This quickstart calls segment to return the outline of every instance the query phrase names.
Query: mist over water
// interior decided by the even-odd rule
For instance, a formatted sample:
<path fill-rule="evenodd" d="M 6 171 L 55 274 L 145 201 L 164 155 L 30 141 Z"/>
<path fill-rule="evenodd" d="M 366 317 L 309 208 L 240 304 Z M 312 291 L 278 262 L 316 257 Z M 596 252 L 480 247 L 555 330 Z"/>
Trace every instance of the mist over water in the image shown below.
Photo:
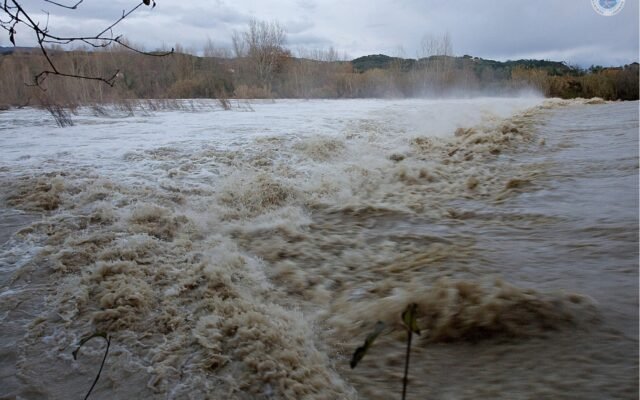
<path fill-rule="evenodd" d="M 74 127 L 57 130 L 47 114 L 30 108 L 0 113 L 0 183 L 4 187 L 0 207 L 0 398 L 76 398 L 85 394 L 101 361 L 103 345 L 90 342 L 74 362 L 71 353 L 81 337 L 99 330 L 114 336 L 108 360 L 92 398 L 252 398 L 385 399 L 399 396 L 405 343 L 401 330 L 383 335 L 355 371 L 348 368 L 350 355 L 379 319 L 394 327 L 407 303 L 418 302 L 422 337 L 414 344 L 408 398 L 637 398 L 638 385 L 638 104 L 579 100 L 565 101 L 526 97 L 452 100 L 358 100 L 254 102 L 250 108 L 221 111 L 212 103 L 198 102 L 193 112 L 171 111 L 114 119 L 81 108 Z"/>

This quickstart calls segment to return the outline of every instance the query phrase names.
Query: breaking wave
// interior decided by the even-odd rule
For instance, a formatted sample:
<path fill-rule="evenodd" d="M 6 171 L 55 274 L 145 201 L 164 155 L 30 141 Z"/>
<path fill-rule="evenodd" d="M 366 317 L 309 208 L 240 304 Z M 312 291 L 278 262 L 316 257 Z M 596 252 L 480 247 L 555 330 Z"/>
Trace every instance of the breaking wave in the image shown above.
<path fill-rule="evenodd" d="M 5 177 L 6 204 L 17 209 L 42 212 L 43 218 L 18 232 L 16 237 L 41 243 L 39 254 L 13 273 L 11 281 L 14 287 L 34 287 L 3 296 L 5 312 L 26 299 L 36 317 L 28 322 L 18 346 L 19 366 L 27 393 L 37 387 L 41 396 L 78 396 L 85 387 L 68 383 L 89 380 L 101 351 L 91 345 L 77 362 L 69 358 L 70 350 L 84 334 L 103 331 L 113 336 L 113 348 L 102 380 L 109 383 L 94 395 L 105 398 L 148 395 L 154 398 L 357 398 L 358 381 L 345 377 L 344 357 L 377 319 L 394 326 L 407 302 L 419 304 L 419 322 L 426 332 L 420 346 L 438 342 L 470 342 L 499 338 L 522 340 L 577 327 L 584 329 L 599 318 L 595 302 L 579 294 L 523 288 L 500 279 L 500 269 L 487 263 L 473 233 L 458 229 L 463 220 L 481 218 L 480 212 L 457 212 L 457 201 L 483 202 L 493 207 L 518 194 L 534 190 L 546 167 L 543 163 L 512 163 L 511 158 L 544 146 L 535 130 L 545 110 L 576 103 L 551 100 L 506 118 L 486 116 L 477 124 L 455 128 L 446 137 L 386 126 L 383 118 L 355 122 L 337 135 L 301 137 L 260 137 L 240 147 L 188 149 L 168 144 L 151 150 L 131 150 L 119 160 L 133 173 L 125 176 L 102 174 L 100 169 L 63 168 Z M 74 366 L 55 385 L 44 384 L 62 367 Z M 519 215 L 534 224 L 540 215 Z M 482 215 L 495 223 L 506 216 L 493 217 L 487 212 Z M 386 395 L 395 390 L 382 385 L 377 388 Z"/>

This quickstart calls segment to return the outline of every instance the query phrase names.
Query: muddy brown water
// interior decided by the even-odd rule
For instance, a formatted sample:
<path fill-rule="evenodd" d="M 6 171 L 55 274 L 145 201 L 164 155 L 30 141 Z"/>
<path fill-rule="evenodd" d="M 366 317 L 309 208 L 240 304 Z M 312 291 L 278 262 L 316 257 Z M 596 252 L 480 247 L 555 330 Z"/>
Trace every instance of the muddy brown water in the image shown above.
<path fill-rule="evenodd" d="M 304 138 L 281 136 L 258 138 L 246 148 L 193 148 L 179 143 L 127 154 L 116 173 L 48 158 L 27 173 L 1 169 L 5 187 L 1 242 L 0 343 L 0 398 L 59 399 L 82 397 L 89 387 L 105 349 L 99 341 L 91 342 L 74 361 L 70 354 L 82 336 L 95 331 L 109 331 L 114 343 L 93 398 L 331 399 L 346 398 L 385 399 L 400 397 L 405 343 L 398 316 L 409 302 L 418 302 L 422 334 L 413 345 L 408 398 L 451 399 L 567 399 L 638 398 L 638 104 L 554 100 L 504 119 L 493 118 L 457 131 L 449 138 L 435 138 L 385 124 L 383 116 L 407 112 L 407 104 L 352 123 L 338 135 Z M 378 319 L 390 326 L 355 370 L 349 369 L 349 357 Z M 491 109 L 493 103 L 484 99 L 480 105 Z"/>

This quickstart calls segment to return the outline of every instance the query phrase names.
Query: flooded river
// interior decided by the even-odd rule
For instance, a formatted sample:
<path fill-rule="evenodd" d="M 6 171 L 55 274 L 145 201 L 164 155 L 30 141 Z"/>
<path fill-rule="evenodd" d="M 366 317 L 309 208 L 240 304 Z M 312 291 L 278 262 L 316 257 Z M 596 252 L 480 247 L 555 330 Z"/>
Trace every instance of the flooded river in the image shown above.
<path fill-rule="evenodd" d="M 29 109 L 0 112 L 0 374 L 0 398 L 49 399 L 82 398 L 90 387 L 104 354 L 104 342 L 92 339 L 73 360 L 72 352 L 82 337 L 102 331 L 113 338 L 102 374 L 91 399 L 383 399 L 400 398 L 406 336 L 399 319 L 407 304 L 416 303 L 421 334 L 413 343 L 408 394 L 409 399 L 635 399 L 638 393 L 638 102 L 606 103 L 602 101 L 482 98 L 465 100 L 379 100 L 255 102 L 226 112 L 207 102 L 194 103 L 190 111 L 138 112 L 129 118 L 81 108 L 71 128 L 57 128 L 45 112 Z M 388 326 L 355 370 L 349 367 L 350 357 L 379 320 Z"/>

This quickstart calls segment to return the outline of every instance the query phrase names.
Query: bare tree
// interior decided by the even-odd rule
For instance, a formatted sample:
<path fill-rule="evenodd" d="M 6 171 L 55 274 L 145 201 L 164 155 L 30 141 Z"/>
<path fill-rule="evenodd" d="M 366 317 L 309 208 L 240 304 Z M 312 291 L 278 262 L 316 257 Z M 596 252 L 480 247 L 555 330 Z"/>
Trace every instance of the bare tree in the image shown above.
<path fill-rule="evenodd" d="M 232 35 L 232 45 L 235 57 L 238 58 L 246 57 L 247 54 L 246 49 L 244 38 L 242 34 L 234 30 L 233 34 Z"/>
<path fill-rule="evenodd" d="M 231 51 L 228 48 L 216 46 L 214 42 L 211 38 L 208 38 L 204 46 L 203 51 L 203 57 L 211 57 L 229 59 L 232 57 Z"/>
<path fill-rule="evenodd" d="M 430 35 L 423 36 L 418 53 L 418 65 L 420 69 L 419 73 L 421 86 L 424 93 L 442 91 L 452 78 L 453 61 L 452 63 L 453 50 L 451 36 L 447 33 L 441 37 L 437 37 Z"/>
<path fill-rule="evenodd" d="M 8 32 L 10 42 L 15 46 L 15 37 L 22 26 L 34 34 L 38 46 L 49 67 L 37 74 L 34 78 L 34 85 L 41 87 L 44 80 L 50 75 L 99 81 L 113 86 L 118 75 L 119 70 L 108 76 L 81 74 L 63 69 L 54 62 L 46 45 L 67 45 L 75 43 L 85 44 L 93 48 L 104 48 L 113 44 L 117 44 L 132 51 L 151 56 L 162 56 L 173 53 L 173 51 L 162 53 L 147 53 L 132 47 L 120 36 L 114 36 L 113 28 L 138 9 L 144 6 L 155 8 L 156 4 L 155 0 L 143 0 L 128 10 L 123 10 L 121 16 L 112 23 L 94 35 L 76 36 L 66 36 L 53 33 L 48 24 L 48 18 L 44 24 L 32 17 L 31 13 L 22 5 L 22 1 L 14 0 L 3 0 L 0 4 L 0 27 Z M 82 4 L 84 0 L 78 0 L 72 4 L 65 4 L 49 0 L 41 0 L 60 8 L 75 10 Z"/>
<path fill-rule="evenodd" d="M 286 33 L 283 27 L 277 22 L 258 21 L 254 19 L 249 22 L 248 31 L 243 33 L 244 48 L 246 48 L 246 54 L 255 70 L 256 77 L 259 83 L 268 89 L 272 82 L 274 73 L 283 57 L 288 57 L 289 53 L 284 47 L 286 40 Z M 234 38 L 234 47 L 237 47 L 235 43 Z"/>
<path fill-rule="evenodd" d="M 434 56 L 453 56 L 453 50 L 452 41 L 449 33 L 445 33 L 441 38 L 435 37 L 432 35 L 424 35 L 421 41 L 420 46 L 418 57 L 419 58 Z"/>
<path fill-rule="evenodd" d="M 296 59 L 292 60 L 287 69 L 288 79 L 289 82 L 288 87 L 292 92 L 294 96 L 303 98 L 318 97 L 335 97 L 337 89 L 335 79 L 340 66 L 338 62 L 339 56 L 334 48 L 325 49 L 313 49 L 309 50 L 302 48 L 296 48 Z"/>

